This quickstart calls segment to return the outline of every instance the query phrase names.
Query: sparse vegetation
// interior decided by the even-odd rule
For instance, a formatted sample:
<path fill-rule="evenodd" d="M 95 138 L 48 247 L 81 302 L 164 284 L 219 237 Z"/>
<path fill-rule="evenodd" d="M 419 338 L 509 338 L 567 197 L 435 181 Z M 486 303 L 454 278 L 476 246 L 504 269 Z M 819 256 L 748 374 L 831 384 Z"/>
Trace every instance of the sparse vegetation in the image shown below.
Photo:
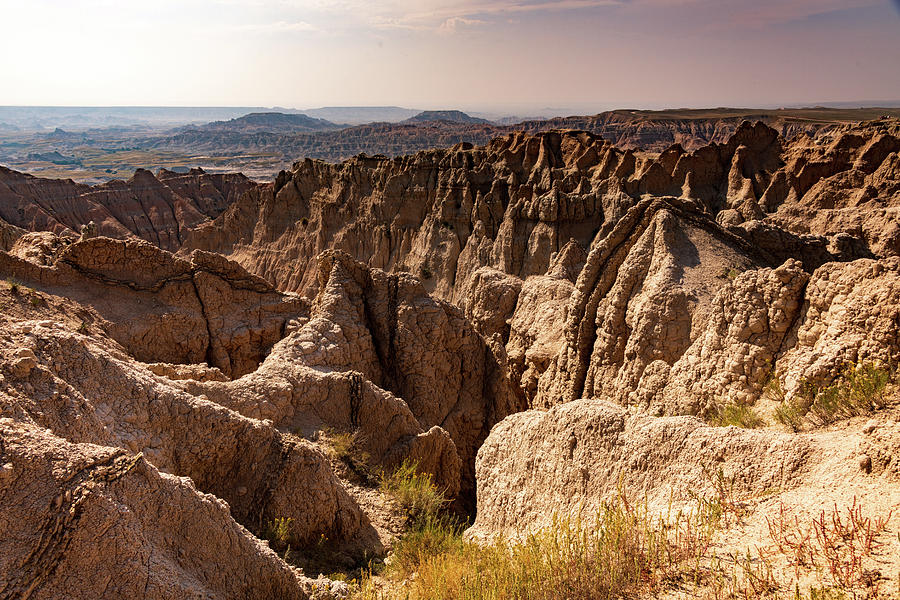
<path fill-rule="evenodd" d="M 739 522 L 746 510 L 735 494 L 734 481 L 720 469 L 703 469 L 714 490 L 710 497 L 696 496 L 691 508 L 676 510 L 657 518 L 644 502 L 632 503 L 622 492 L 601 507 L 594 519 L 553 518 L 550 526 L 518 540 L 498 539 L 484 546 L 464 539 L 460 522 L 446 513 L 444 499 L 428 477 L 416 473 L 413 465 L 406 464 L 383 480 L 383 491 L 403 500 L 404 507 L 421 507 L 406 534 L 395 542 L 392 557 L 376 583 L 372 567 L 353 593 L 357 600 L 403 598 L 421 600 L 506 600 L 595 599 L 652 597 L 666 589 L 694 590 L 704 598 L 758 600 L 790 597 L 799 600 L 836 600 L 842 598 L 880 598 L 877 573 L 866 569 L 865 559 L 877 551 L 889 518 L 869 518 L 855 501 L 849 509 L 820 512 L 805 529 L 797 517 L 788 517 L 783 506 L 776 517 L 768 521 L 772 547 L 719 558 L 712 549 L 712 540 L 733 515 Z M 797 569 L 795 581 L 781 581 L 773 563 L 784 558 Z M 800 577 L 817 572 L 817 582 L 801 590 Z"/>
<path fill-rule="evenodd" d="M 742 428 L 754 429 L 765 426 L 765 421 L 756 411 L 751 405 L 740 402 L 733 402 L 719 409 L 717 413 L 712 417 L 711 422 L 717 426 L 734 426 Z"/>
<path fill-rule="evenodd" d="M 270 547 L 277 552 L 283 552 L 288 550 L 292 545 L 296 547 L 296 542 L 291 532 L 292 518 L 277 518 L 267 522 L 261 533 L 261 537 L 269 542 Z"/>
<path fill-rule="evenodd" d="M 808 526 L 803 526 L 797 516 L 788 517 L 782 504 L 777 516 L 767 520 L 770 537 L 779 552 L 790 560 L 798 579 L 804 572 L 816 572 L 825 577 L 822 587 L 810 589 L 810 598 L 827 598 L 850 594 L 854 597 L 877 597 L 878 575 L 873 571 L 865 568 L 864 560 L 872 555 L 882 544 L 879 538 L 884 533 L 891 515 L 873 518 L 864 515 L 861 507 L 854 498 L 853 504 L 842 511 L 835 505 L 831 511 L 821 511 Z"/>
<path fill-rule="evenodd" d="M 29 297 L 29 303 L 34 307 L 38 307 L 44 305 L 44 299 L 40 295 L 36 293 L 32 293 Z"/>
<path fill-rule="evenodd" d="M 888 385 L 894 378 L 891 370 L 873 363 L 849 364 L 830 385 L 820 387 L 806 381 L 802 384 L 798 393 L 791 398 L 782 402 L 775 412 L 775 417 L 777 421 L 788 426 L 794 431 L 799 431 L 807 424 L 814 426 L 824 426 L 841 419 L 866 414 L 886 406 L 885 393 Z"/>
<path fill-rule="evenodd" d="M 429 280 L 433 278 L 433 274 L 430 268 L 426 265 L 421 267 L 420 272 L 420 277 L 424 280 Z"/>
<path fill-rule="evenodd" d="M 781 384 L 780 374 L 772 367 L 763 385 L 763 395 L 768 398 L 777 402 L 784 402 L 786 398 L 786 394 Z"/>
<path fill-rule="evenodd" d="M 434 526 L 434 521 L 447 506 L 448 502 L 443 492 L 437 488 L 430 473 L 419 472 L 416 464 L 405 460 L 399 467 L 390 473 L 381 473 L 380 488 L 382 492 L 396 499 L 407 515 L 409 523 L 415 528 L 416 523 L 421 521 L 425 522 L 431 519 Z"/>
<path fill-rule="evenodd" d="M 358 479 L 368 483 L 374 480 L 375 476 L 371 468 L 369 454 L 360 449 L 360 438 L 358 432 L 339 432 L 331 428 L 324 428 L 319 433 L 319 439 L 327 444 L 334 458 L 344 463 Z"/>
<path fill-rule="evenodd" d="M 740 274 L 742 272 L 735 268 L 728 268 L 723 270 L 722 274 L 720 276 L 727 279 L 732 280 L 736 279 Z"/>
<path fill-rule="evenodd" d="M 78 327 L 76 331 L 81 334 L 85 335 L 89 334 L 89 329 L 87 323 L 83 320 Z"/>
<path fill-rule="evenodd" d="M 16 281 L 11 279 L 7 279 L 6 282 L 9 288 L 11 294 L 15 295 L 19 293 L 19 285 Z"/>
<path fill-rule="evenodd" d="M 669 519 L 655 519 L 644 504 L 633 504 L 621 495 L 603 506 L 594 519 L 554 518 L 550 526 L 519 541 L 498 540 L 491 544 L 482 546 L 462 539 L 453 527 L 427 521 L 427 528 L 406 536 L 397 544 L 403 555 L 392 562 L 387 575 L 396 579 L 416 575 L 408 581 L 410 597 L 420 599 L 508 599 L 517 598 L 540 599 L 571 598 L 604 600 L 643 591 L 651 592 L 670 582 L 691 582 L 702 576 L 702 562 L 721 513 L 708 511 L 702 506 L 692 511 L 678 512 Z M 373 586 L 363 582 L 358 598 L 378 598 Z"/>

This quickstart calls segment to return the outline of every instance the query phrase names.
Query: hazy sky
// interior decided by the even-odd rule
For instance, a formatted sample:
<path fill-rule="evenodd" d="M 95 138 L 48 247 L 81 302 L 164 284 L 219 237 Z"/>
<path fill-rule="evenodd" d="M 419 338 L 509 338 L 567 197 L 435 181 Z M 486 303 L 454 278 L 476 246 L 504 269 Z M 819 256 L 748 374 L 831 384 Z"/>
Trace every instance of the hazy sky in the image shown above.
<path fill-rule="evenodd" d="M 229 105 L 311 107 L 326 105 L 398 105 L 410 107 L 529 111 L 541 107 L 574 107 L 585 111 L 612 107 L 715 106 L 749 106 L 854 100 L 900 100 L 900 8 L 888 0 L 395 0 L 377 3 L 354 0 L 0 0 L 0 56 L 0 104 L 91 105 Z"/>

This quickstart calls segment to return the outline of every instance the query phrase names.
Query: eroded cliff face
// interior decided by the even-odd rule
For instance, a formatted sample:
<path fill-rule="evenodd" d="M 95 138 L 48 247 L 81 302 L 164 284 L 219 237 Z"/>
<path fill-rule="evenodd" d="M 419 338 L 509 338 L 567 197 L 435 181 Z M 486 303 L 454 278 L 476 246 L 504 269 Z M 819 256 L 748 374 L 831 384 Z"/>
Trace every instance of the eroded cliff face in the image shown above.
<path fill-rule="evenodd" d="M 773 426 L 758 432 L 707 424 L 728 405 L 753 406 L 765 417 L 810 384 L 825 385 L 854 363 L 894 366 L 900 361 L 900 261 L 892 239 L 899 196 L 896 123 L 873 123 L 820 138 L 786 142 L 767 126 L 743 124 L 729 141 L 688 153 L 675 146 L 654 159 L 635 156 L 582 131 L 510 135 L 477 149 L 463 146 L 395 159 L 357 158 L 336 166 L 305 160 L 270 186 L 252 187 L 215 219 L 198 226 L 176 255 L 144 241 L 67 237 L 7 227 L 0 272 L 16 282 L 2 290 L 0 382 L 0 519 L 23 519 L 16 548 L 0 546 L 1 590 L 23 590 L 46 568 L 75 569 L 58 551 L 108 520 L 102 508 L 112 501 L 134 508 L 129 520 L 110 520 L 115 535 L 137 534 L 142 541 L 119 584 L 123 593 L 133 587 L 142 554 L 178 557 L 149 581 L 163 594 L 190 588 L 221 598 L 236 594 L 304 597 L 313 585 L 253 539 L 267 521 L 286 518 L 301 557 L 324 535 L 337 551 L 356 556 L 383 553 L 390 537 L 366 482 L 350 481 L 322 440 L 343 432 L 374 467 L 390 470 L 411 460 L 476 519 L 471 537 L 513 536 L 545 526 L 554 510 L 592 511 L 623 488 L 659 507 L 691 499 L 711 467 L 726 470 L 740 493 L 793 503 L 812 495 L 819 504 L 856 497 L 896 504 L 897 417 L 889 411 L 842 430 L 796 434 Z M 264 575 L 225 581 L 195 569 L 207 550 L 187 550 L 182 512 L 217 531 L 208 548 L 231 544 L 235 570 Z M 149 489 L 175 496 L 172 518 L 151 519 L 158 508 Z M 33 483 L 46 502 L 29 505 L 9 473 Z M 34 588 L 48 598 L 69 584 L 51 573 Z M 84 521 L 67 521 L 65 506 L 85 506 Z M 763 527 L 765 512 L 753 512 L 746 532 Z M 766 397 L 764 389 L 775 384 L 783 398 Z M 62 454 L 76 461 L 51 468 Z"/>
<path fill-rule="evenodd" d="M 742 227 L 741 236 L 778 258 L 797 256 L 810 268 L 830 258 L 826 250 L 881 256 L 893 255 L 893 212 L 897 200 L 896 149 L 899 129 L 894 120 L 838 129 L 815 138 L 801 135 L 788 143 L 763 123 L 741 125 L 726 143 L 708 145 L 689 153 L 676 144 L 653 159 L 622 150 L 588 133 L 569 131 L 508 135 L 478 149 L 465 145 L 392 159 L 359 157 L 336 165 L 307 160 L 280 176 L 271 188 L 260 188 L 244 196 L 216 220 L 192 231 L 181 252 L 196 248 L 224 253 L 280 288 L 310 296 L 316 292 L 315 266 L 309 258 L 329 248 L 340 249 L 371 266 L 394 271 L 405 270 L 421 278 L 428 291 L 440 298 L 462 305 L 475 270 L 486 265 L 522 279 L 547 273 L 552 257 L 572 239 L 585 251 L 645 196 L 673 196 L 727 228 Z M 834 239 L 798 244 L 793 235 L 838 236 Z"/>
<path fill-rule="evenodd" d="M 182 260 L 148 243 L 135 240 L 113 240 L 102 236 L 66 245 L 50 234 L 31 234 L 23 237 L 12 253 L 0 255 L 0 262 L 5 275 L 51 293 L 63 295 L 91 308 L 103 317 L 103 330 L 140 361 L 190 364 L 204 362 L 230 376 L 239 376 L 256 368 L 273 344 L 283 337 L 288 322 L 308 312 L 308 302 L 298 297 L 277 292 L 264 280 L 251 274 L 219 255 L 197 252 L 187 260 Z"/>
<path fill-rule="evenodd" d="M 141 168 L 127 181 L 115 180 L 102 185 L 90 186 L 67 180 L 42 179 L 0 167 L 0 217 L 8 223 L 30 231 L 48 231 L 56 234 L 78 236 L 89 222 L 96 224 L 91 233 L 122 239 L 136 237 L 168 250 L 178 250 L 191 228 L 219 216 L 232 202 L 257 185 L 240 174 L 208 174 L 199 169 L 183 174 L 162 170 L 155 175 Z"/>

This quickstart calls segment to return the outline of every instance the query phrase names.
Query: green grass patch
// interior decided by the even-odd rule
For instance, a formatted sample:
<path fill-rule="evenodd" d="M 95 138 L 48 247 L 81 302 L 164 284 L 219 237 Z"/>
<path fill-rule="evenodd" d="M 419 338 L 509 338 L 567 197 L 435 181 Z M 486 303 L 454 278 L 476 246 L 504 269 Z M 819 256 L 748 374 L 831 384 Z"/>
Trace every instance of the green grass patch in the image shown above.
<path fill-rule="evenodd" d="M 734 402 L 719 409 L 717 413 L 711 418 L 711 423 L 717 426 L 734 426 L 742 428 L 751 429 L 760 428 L 765 426 L 766 422 L 756 411 L 751 405 L 739 402 Z"/>
<path fill-rule="evenodd" d="M 297 547 L 297 542 L 291 532 L 292 518 L 277 518 L 267 522 L 262 531 L 260 537 L 269 542 L 270 547 L 277 552 L 285 552 L 292 546 Z"/>

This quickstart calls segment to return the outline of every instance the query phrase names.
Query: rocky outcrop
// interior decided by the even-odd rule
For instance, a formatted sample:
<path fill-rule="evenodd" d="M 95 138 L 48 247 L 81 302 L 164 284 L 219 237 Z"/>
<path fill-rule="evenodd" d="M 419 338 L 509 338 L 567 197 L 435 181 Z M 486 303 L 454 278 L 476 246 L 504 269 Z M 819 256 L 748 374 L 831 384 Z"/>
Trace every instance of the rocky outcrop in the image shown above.
<path fill-rule="evenodd" d="M 530 277 L 522 284 L 514 312 L 509 321 L 509 332 L 505 349 L 508 357 L 508 368 L 511 380 L 516 382 L 527 406 L 534 406 L 539 379 L 562 348 L 564 343 L 564 326 L 568 314 L 569 302 L 574 290 L 574 281 L 584 264 L 586 254 L 574 240 L 568 243 L 558 255 L 554 257 L 547 275 Z"/>
<path fill-rule="evenodd" d="M 546 406 L 583 397 L 608 397 L 625 404 L 634 403 L 631 393 L 646 385 L 645 378 L 657 378 L 660 370 L 673 365 L 699 336 L 708 315 L 713 297 L 728 281 L 728 274 L 762 267 L 768 259 L 743 241 L 683 206 L 666 200 L 648 199 L 627 213 L 609 235 L 595 243 L 579 276 L 569 305 L 565 329 L 565 345 L 542 377 L 535 404 Z"/>
<path fill-rule="evenodd" d="M 309 597 L 303 577 L 278 559 L 276 555 L 231 518 L 227 503 L 197 490 L 191 480 L 160 472 L 142 457 L 116 448 L 67 441 L 43 429 L 1 418 L 0 427 L 0 519 L 5 534 L 0 557 L 0 593 L 3 597 L 56 598 L 136 597 L 163 598 L 198 596 L 213 598 L 254 597 L 302 599 Z"/>
<path fill-rule="evenodd" d="M 773 175 L 772 183 L 760 199 L 760 203 L 767 212 L 774 213 L 773 221 L 793 231 L 821 235 L 847 233 L 864 239 L 873 253 L 879 256 L 897 255 L 900 250 L 900 233 L 897 216 L 900 198 L 900 128 L 896 121 L 880 121 L 859 128 L 843 127 L 814 140 L 801 139 L 787 148 L 783 158 L 785 165 Z"/>
<path fill-rule="evenodd" d="M 372 270 L 339 252 L 327 252 L 319 257 L 320 291 L 307 324 L 280 343 L 256 374 L 232 384 L 206 384 L 210 397 L 233 406 L 242 413 L 270 419 L 281 426 L 311 428 L 321 423 L 359 433 L 364 449 L 375 459 L 388 465 L 408 457 L 416 460 L 420 467 L 436 474 L 440 484 L 455 496 L 458 490 L 466 501 L 474 489 L 474 455 L 492 425 L 521 408 L 493 351 L 465 319 L 462 311 L 447 303 L 430 298 L 415 277 Z M 277 394 L 269 382 L 286 381 Z M 257 415 L 252 411 L 261 404 L 264 408 Z"/>
<path fill-rule="evenodd" d="M 674 365 L 658 364 L 652 377 L 633 394 L 641 405 L 644 399 L 653 414 L 714 414 L 721 408 L 730 404 L 751 405 L 761 396 L 764 386 L 774 374 L 776 361 L 789 343 L 792 328 L 800 317 L 802 298 L 809 276 L 802 270 L 799 261 L 789 260 L 777 268 L 748 271 L 738 276 L 721 290 L 712 301 L 712 308 L 701 333 Z"/>
<path fill-rule="evenodd" d="M 864 259 L 848 263 L 830 263 L 822 266 L 813 273 L 807 286 L 795 341 L 777 363 L 776 368 L 785 391 L 795 393 L 804 382 L 819 385 L 828 384 L 850 365 L 868 363 L 886 367 L 898 364 L 900 358 L 900 259 L 892 258 L 878 261 Z"/>
<path fill-rule="evenodd" d="M 0 218 L 0 250 L 7 251 L 11 249 L 16 240 L 26 233 L 26 231 L 8 223 Z"/>
<path fill-rule="evenodd" d="M 138 365 L 102 337 L 84 336 L 52 321 L 24 322 L 7 331 L 0 370 L 7 384 L 0 405 L 2 415 L 28 425 L 47 428 L 57 436 L 75 443 L 90 443 L 142 453 L 144 458 L 163 471 L 190 478 L 199 489 L 227 501 L 233 518 L 257 532 L 269 520 L 288 518 L 298 539 L 310 540 L 322 535 L 341 540 L 372 538 L 363 515 L 332 473 L 327 459 L 307 442 L 285 437 L 269 424 L 243 417 L 205 398 L 190 395 Z"/>
<path fill-rule="evenodd" d="M 734 477 L 735 493 L 744 494 L 795 485 L 813 451 L 809 442 L 791 435 L 706 426 L 702 421 L 689 417 L 666 417 L 634 416 L 620 406 L 599 400 L 577 400 L 546 411 L 532 410 L 509 417 L 494 429 L 479 453 L 476 468 L 479 484 L 477 519 L 469 533 L 482 537 L 521 533 L 550 525 L 554 515 L 593 517 L 605 501 L 619 493 L 645 500 L 656 509 L 670 502 L 687 502 L 714 481 L 704 479 L 704 470 L 722 469 Z"/>
<path fill-rule="evenodd" d="M 635 414 L 620 406 L 600 400 L 583 399 L 555 407 L 548 411 L 531 410 L 509 417 L 494 428 L 479 452 L 476 469 L 479 484 L 477 519 L 467 533 L 474 538 L 516 537 L 552 524 L 555 517 L 593 519 L 605 502 L 622 495 L 639 505 L 644 501 L 651 514 L 669 518 L 698 499 L 708 497 L 738 503 L 746 513 L 734 535 L 757 535 L 766 528 L 766 519 L 782 508 L 800 505 L 815 515 L 818 509 L 829 510 L 833 501 L 849 507 L 851 499 L 888 508 L 900 500 L 897 487 L 867 476 L 869 467 L 862 468 L 858 454 L 862 448 L 874 456 L 880 470 L 893 463 L 887 455 L 891 423 L 866 425 L 866 429 L 805 435 L 709 426 L 693 417 L 657 417 Z M 765 502 L 766 510 L 753 510 Z"/>
<path fill-rule="evenodd" d="M 136 237 L 150 242 L 163 249 L 174 250 L 179 248 L 191 228 L 217 217 L 233 202 L 256 184 L 240 174 L 210 175 L 197 168 L 186 175 L 163 170 L 155 175 L 141 168 L 127 181 L 115 180 L 94 187 L 67 180 L 42 179 L 0 167 L 0 219 L 29 231 L 47 231 L 60 235 L 77 236 L 85 225 L 94 222 L 100 235 L 123 239 Z"/>
<path fill-rule="evenodd" d="M 371 266 L 392 271 L 405 270 L 421 278 L 428 292 L 462 306 L 476 270 L 486 266 L 521 279 L 547 273 L 551 257 L 572 240 L 584 250 L 607 235 L 625 214 L 646 196 L 673 197 L 769 254 L 772 264 L 797 256 L 808 271 L 830 260 L 891 254 L 890 219 L 872 220 L 868 209 L 850 207 L 839 214 L 869 221 L 871 228 L 851 228 L 849 236 L 837 221 L 827 227 L 811 227 L 811 213 L 793 217 L 804 205 L 819 208 L 834 188 L 868 189 L 870 195 L 893 189 L 891 154 L 895 125 L 875 123 L 839 131 L 871 141 L 875 150 L 859 148 L 843 159 L 828 148 L 830 137 L 785 139 L 765 124 L 742 123 L 727 140 L 688 152 L 676 144 L 654 158 L 622 150 L 587 132 L 551 131 L 534 135 L 512 134 L 476 148 L 461 144 L 449 150 L 435 150 L 393 159 L 358 157 L 335 166 L 307 159 L 278 177 L 274 185 L 245 195 L 216 220 L 193 231 L 183 247 L 184 254 L 194 248 L 224 253 L 280 288 L 312 296 L 317 292 L 315 270 L 308 258 L 328 249 L 340 249 Z M 880 188 L 855 180 L 833 179 L 845 163 L 871 172 Z"/>
<path fill-rule="evenodd" d="M 229 376 L 239 376 L 256 368 L 273 344 L 283 337 L 289 321 L 306 314 L 309 305 L 299 298 L 276 292 L 265 280 L 249 274 L 236 264 L 220 256 L 202 252 L 195 253 L 187 260 L 176 258 L 146 242 L 94 238 L 67 245 L 58 243 L 59 238 L 45 233 L 24 235 L 12 249 L 12 254 L 0 253 L 0 268 L 7 275 L 46 291 L 66 296 L 95 309 L 104 319 L 104 330 L 139 360 L 146 362 L 186 363 L 207 363 Z"/>
<path fill-rule="evenodd" d="M 800 260 L 790 259 L 773 269 L 773 255 L 671 200 L 648 199 L 627 213 L 610 234 L 593 245 L 567 307 L 563 345 L 541 375 L 531 405 L 546 407 L 584 397 L 605 398 L 621 404 L 638 406 L 655 414 L 688 414 L 711 415 L 727 404 L 753 404 L 760 396 L 767 381 L 779 373 L 789 391 L 795 391 L 801 382 L 827 382 L 848 365 L 863 362 L 895 363 L 900 344 L 894 337 L 896 259 L 825 263 L 810 275 Z M 810 248 L 820 247 L 813 239 Z"/>

